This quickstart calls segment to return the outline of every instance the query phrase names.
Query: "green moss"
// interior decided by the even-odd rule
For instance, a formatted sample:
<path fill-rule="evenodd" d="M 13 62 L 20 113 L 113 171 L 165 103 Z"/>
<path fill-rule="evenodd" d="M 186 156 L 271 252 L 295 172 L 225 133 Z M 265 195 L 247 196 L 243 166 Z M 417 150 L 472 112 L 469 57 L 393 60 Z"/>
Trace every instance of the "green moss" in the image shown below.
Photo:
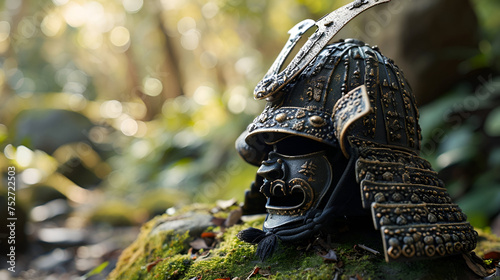
<path fill-rule="evenodd" d="M 240 225 L 239 226 L 235 226 L 227 230 L 222 241 L 216 249 L 212 250 L 207 258 L 196 260 L 191 266 L 189 272 L 185 275 L 189 278 L 199 276 L 203 276 L 203 279 L 212 279 L 229 277 L 242 276 L 252 270 L 254 263 L 258 261 L 255 256 L 255 246 L 242 242 L 236 238 L 236 233 L 246 227 Z"/>
<path fill-rule="evenodd" d="M 126 280 L 131 279 L 153 279 L 155 274 L 150 273 L 156 271 L 157 266 L 162 267 L 158 264 L 174 262 L 184 256 L 181 254 L 187 251 L 186 241 L 189 237 L 189 233 L 180 234 L 176 234 L 172 231 L 163 232 L 155 235 L 150 235 L 151 231 L 160 219 L 162 219 L 162 216 L 158 216 L 143 226 L 136 241 L 123 251 L 115 268 L 108 277 L 110 279 L 121 279 Z"/>
<path fill-rule="evenodd" d="M 154 235 L 149 234 L 156 226 L 167 218 L 173 218 L 164 215 L 156 218 L 144 225 L 136 241 L 123 252 L 115 270 L 109 275 L 109 279 L 196 279 L 200 277 L 204 280 L 210 280 L 220 278 L 232 278 L 246 279 L 257 267 L 261 270 L 251 279 L 285 279 L 290 280 L 297 279 L 332 279 L 336 274 L 340 280 L 360 277 L 365 280 L 392 279 L 462 279 L 468 270 L 461 255 L 442 259 L 427 260 L 414 262 L 386 263 L 382 255 L 376 255 L 354 247 L 360 240 L 367 241 L 366 233 L 348 234 L 332 238 L 335 242 L 332 246 L 338 257 L 338 262 L 327 263 L 313 250 L 298 250 L 293 246 L 285 246 L 281 243 L 273 256 L 263 263 L 255 256 L 256 246 L 245 243 L 237 239 L 236 234 L 241 230 L 250 227 L 262 228 L 263 218 L 256 219 L 227 229 L 218 240 L 216 247 L 195 258 L 189 252 L 189 241 L 194 239 L 187 233 L 177 234 L 173 231 L 162 232 Z M 482 240 L 487 240 L 489 248 L 500 245 L 498 237 L 486 235 Z M 364 245 L 381 252 L 378 242 L 368 243 Z M 221 229 L 213 226 L 210 230 L 216 232 Z M 484 242 L 479 244 L 478 248 L 483 248 Z M 375 235 L 374 240 L 378 241 L 379 235 Z M 206 207 L 204 213 L 211 207 Z"/>
<path fill-rule="evenodd" d="M 189 268 L 192 262 L 188 255 L 174 255 L 173 257 L 169 257 L 161 261 L 148 273 L 149 277 L 147 278 L 172 280 L 183 279 L 186 272 Z"/>
<path fill-rule="evenodd" d="M 493 234 L 490 229 L 480 230 L 482 229 L 476 229 L 479 235 L 478 239 L 478 243 L 476 248 L 475 251 L 479 256 L 484 256 L 484 254 L 489 252 L 490 251 L 500 251 L 500 237 Z"/>

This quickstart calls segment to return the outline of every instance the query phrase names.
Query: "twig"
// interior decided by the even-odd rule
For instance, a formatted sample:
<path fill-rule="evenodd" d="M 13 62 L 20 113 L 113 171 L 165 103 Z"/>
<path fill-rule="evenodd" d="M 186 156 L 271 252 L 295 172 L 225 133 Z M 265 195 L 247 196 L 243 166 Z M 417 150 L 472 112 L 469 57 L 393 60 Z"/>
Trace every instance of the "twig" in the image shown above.
<path fill-rule="evenodd" d="M 370 248 L 364 245 L 360 244 L 356 245 L 360 248 L 365 250 L 369 252 L 375 254 L 373 255 L 378 255 L 381 253 L 376 250 Z"/>

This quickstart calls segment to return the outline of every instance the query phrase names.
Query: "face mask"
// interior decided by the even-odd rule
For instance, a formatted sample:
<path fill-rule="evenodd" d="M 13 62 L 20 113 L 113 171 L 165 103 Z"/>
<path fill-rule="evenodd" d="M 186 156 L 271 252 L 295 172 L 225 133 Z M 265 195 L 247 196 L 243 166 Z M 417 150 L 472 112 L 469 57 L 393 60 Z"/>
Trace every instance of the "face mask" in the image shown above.
<path fill-rule="evenodd" d="M 263 162 L 257 172 L 258 175 L 264 178 L 260 191 L 268 198 L 266 208 L 269 214 L 264 224 L 264 228 L 269 229 L 284 225 L 284 224 L 300 222 L 305 216 L 308 211 L 316 208 L 332 183 L 333 171 L 324 151 L 294 156 L 280 154 L 275 152 L 270 152 L 267 160 Z"/>

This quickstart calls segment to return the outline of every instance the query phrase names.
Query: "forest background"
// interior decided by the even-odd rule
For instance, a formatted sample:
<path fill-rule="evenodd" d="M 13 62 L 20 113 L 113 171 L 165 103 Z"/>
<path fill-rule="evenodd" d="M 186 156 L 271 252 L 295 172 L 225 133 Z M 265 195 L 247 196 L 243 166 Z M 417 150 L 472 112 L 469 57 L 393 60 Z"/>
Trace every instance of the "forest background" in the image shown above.
<path fill-rule="evenodd" d="M 154 216 L 189 204 L 234 199 L 240 202 L 254 177 L 256 168 L 243 162 L 234 149 L 234 141 L 265 105 L 253 99 L 253 88 L 266 72 L 288 38 L 287 31 L 304 18 L 317 19 L 350 1 L 266 0 L 63 0 L 39 1 L 2 0 L 0 4 L 0 182 L 0 218 L 6 222 L 7 215 L 9 167 L 15 167 L 18 254 L 22 272 L 51 274 L 82 275 L 116 256 L 135 236 L 138 226 Z M 500 29 L 500 2 L 493 0 L 393 0 L 388 4 L 369 10 L 345 27 L 335 39 L 353 37 L 378 46 L 402 68 L 414 89 L 420 108 L 423 135 L 422 154 L 440 174 L 453 198 L 468 216 L 473 226 L 500 234 Z M 8 236 L 7 228 L 1 228 L 0 239 Z M 1 241 L 2 258 L 7 247 Z"/>

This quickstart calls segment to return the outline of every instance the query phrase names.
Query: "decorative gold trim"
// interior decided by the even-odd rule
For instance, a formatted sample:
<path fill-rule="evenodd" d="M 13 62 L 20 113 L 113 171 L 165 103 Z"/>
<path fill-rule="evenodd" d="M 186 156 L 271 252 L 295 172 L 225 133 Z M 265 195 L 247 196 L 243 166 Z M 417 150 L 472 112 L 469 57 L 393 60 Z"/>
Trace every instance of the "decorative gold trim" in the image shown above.
<path fill-rule="evenodd" d="M 336 103 L 333 110 L 334 114 L 333 119 L 334 119 L 335 135 L 339 142 L 343 154 L 348 158 L 350 157 L 347 151 L 344 141 L 344 137 L 349 127 L 355 122 L 371 112 L 371 107 L 367 90 L 366 85 L 361 85 L 350 91 L 339 99 Z"/>

